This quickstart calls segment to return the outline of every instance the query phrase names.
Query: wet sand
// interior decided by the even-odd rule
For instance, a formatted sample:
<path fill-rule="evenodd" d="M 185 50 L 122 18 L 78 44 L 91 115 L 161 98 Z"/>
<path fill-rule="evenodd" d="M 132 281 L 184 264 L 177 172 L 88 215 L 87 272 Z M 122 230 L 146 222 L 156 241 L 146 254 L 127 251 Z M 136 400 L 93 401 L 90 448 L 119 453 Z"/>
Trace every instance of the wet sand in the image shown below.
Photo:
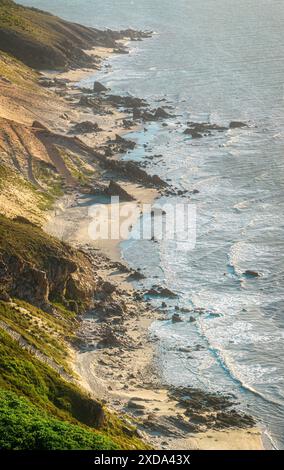
<path fill-rule="evenodd" d="M 168 388 L 161 383 L 156 356 L 155 339 L 150 337 L 149 327 L 153 320 L 161 318 L 161 312 L 154 311 L 148 304 L 135 298 L 135 291 L 128 280 L 129 272 L 124 272 L 115 264 L 121 261 L 120 243 L 122 239 L 93 240 L 89 232 L 91 220 L 89 209 L 92 205 L 102 203 L 98 197 L 75 193 L 63 198 L 53 210 L 45 227 L 46 231 L 71 244 L 94 254 L 96 265 L 96 274 L 101 282 L 110 282 L 116 287 L 110 299 L 117 305 L 123 305 L 124 313 L 119 319 L 115 316 L 102 321 L 95 310 L 85 315 L 78 334 L 84 345 L 76 354 L 74 367 L 80 382 L 89 392 L 105 401 L 108 407 L 125 417 L 125 412 L 136 426 L 141 436 L 157 449 L 263 449 L 261 431 L 255 427 L 219 430 L 207 429 L 203 432 L 189 431 L 189 422 L 186 408 L 170 394 Z M 90 119 L 98 123 L 104 130 L 96 135 L 79 135 L 81 139 L 89 145 L 99 145 L 116 134 L 125 132 L 120 124 L 126 114 L 118 112 L 104 116 L 99 116 L 78 106 L 71 120 L 79 122 Z M 141 204 L 152 204 L 160 192 L 134 183 L 117 179 L 123 187 L 135 200 L 134 205 L 137 209 L 127 221 L 129 231 L 140 216 Z M 71 85 L 81 79 L 94 74 L 93 70 L 75 70 L 59 76 L 71 80 Z M 120 339 L 117 343 L 101 346 L 102 341 L 106 335 L 106 326 L 114 339 Z M 109 206 L 106 214 L 108 226 L 114 221 Z M 101 52 L 103 59 L 111 51 L 94 51 L 97 55 Z M 122 222 L 121 216 L 116 214 L 118 224 Z M 77 91 L 70 88 L 70 97 Z M 121 208 L 130 203 L 121 202 Z"/>

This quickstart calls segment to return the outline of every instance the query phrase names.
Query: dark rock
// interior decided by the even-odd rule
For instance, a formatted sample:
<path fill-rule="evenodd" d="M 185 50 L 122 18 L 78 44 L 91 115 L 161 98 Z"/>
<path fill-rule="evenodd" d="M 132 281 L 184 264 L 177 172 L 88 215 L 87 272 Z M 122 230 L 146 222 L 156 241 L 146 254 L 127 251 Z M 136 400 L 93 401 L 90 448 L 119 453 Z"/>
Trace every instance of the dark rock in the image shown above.
<path fill-rule="evenodd" d="M 181 322 L 183 321 L 178 313 L 174 313 L 172 316 L 172 322 L 175 323 Z"/>
<path fill-rule="evenodd" d="M 69 130 L 69 134 L 78 134 L 82 133 L 83 134 L 97 132 L 101 131 L 103 129 L 100 129 L 97 123 L 94 123 L 90 121 L 83 121 L 85 122 L 77 123 Z"/>
<path fill-rule="evenodd" d="M 150 175 L 138 166 L 135 162 L 129 161 L 121 161 L 108 159 L 103 162 L 104 166 L 108 169 L 117 173 L 122 177 L 126 178 L 131 181 L 137 182 L 143 184 L 148 187 L 164 188 L 169 185 L 164 181 L 157 175 Z"/>
<path fill-rule="evenodd" d="M 141 410 L 145 409 L 145 405 L 144 405 L 141 403 L 137 403 L 136 401 L 132 400 L 131 400 L 127 403 L 127 407 L 131 409 L 136 409 Z"/>
<path fill-rule="evenodd" d="M 33 120 L 32 127 L 34 128 L 42 130 L 48 131 L 48 128 L 40 122 L 36 120 L 34 122 Z"/>
<path fill-rule="evenodd" d="M 136 120 L 141 118 L 141 110 L 137 108 L 134 108 L 133 111 L 133 120 Z"/>
<path fill-rule="evenodd" d="M 76 253 L 68 246 L 58 241 L 56 242 L 45 234 L 40 228 L 32 225 L 26 220 L 17 219 L 17 221 L 6 220 L 0 217 L 0 283 L 2 290 L 12 297 L 17 297 L 41 308 L 46 311 L 50 311 L 50 304 L 54 299 L 76 312 L 93 304 L 94 287 L 93 273 L 89 259 L 82 253 Z M 26 246 L 34 247 L 28 253 L 22 248 L 24 239 Z M 1 236 L 6 231 L 9 235 L 9 245 Z"/>
<path fill-rule="evenodd" d="M 145 279 L 145 275 L 139 271 L 135 271 L 129 275 L 127 279 L 129 280 L 127 281 L 136 281 L 140 280 Z"/>
<path fill-rule="evenodd" d="M 152 288 L 145 292 L 146 295 L 155 296 L 165 297 L 172 298 L 176 298 L 177 296 L 177 294 L 176 294 L 169 289 L 168 288 L 164 288 L 160 286 L 153 286 Z"/>
<path fill-rule="evenodd" d="M 114 49 L 113 48 L 113 53 L 120 54 L 128 54 L 129 52 L 127 48 L 126 50 L 126 47 L 121 46 L 119 47 L 118 47 Z"/>
<path fill-rule="evenodd" d="M 198 138 L 202 138 L 202 134 L 199 133 L 193 129 L 186 129 L 184 132 L 184 134 L 189 135 L 194 139 Z"/>
<path fill-rule="evenodd" d="M 159 107 L 160 108 L 157 108 L 154 115 L 155 119 L 164 119 L 172 117 L 169 113 L 166 112 L 163 108 Z"/>
<path fill-rule="evenodd" d="M 125 190 L 116 182 L 111 180 L 108 187 L 107 187 L 106 191 L 105 191 L 107 195 L 112 196 L 117 196 L 119 197 L 121 201 L 132 201 L 136 199 L 132 196 Z"/>
<path fill-rule="evenodd" d="M 125 129 L 129 129 L 134 125 L 133 121 L 125 119 L 123 119 L 123 126 Z"/>
<path fill-rule="evenodd" d="M 193 139 L 200 138 L 201 138 L 206 135 L 210 135 L 212 130 L 213 131 L 217 131 L 219 132 L 227 130 L 227 128 L 223 126 L 220 126 L 216 124 L 204 123 L 199 123 L 189 122 L 187 123 L 188 127 L 184 132 L 184 134 L 189 135 L 191 135 Z"/>
<path fill-rule="evenodd" d="M 100 289 L 106 293 L 108 295 L 112 294 L 116 289 L 116 286 L 113 284 L 107 281 L 105 281 L 100 285 Z"/>
<path fill-rule="evenodd" d="M 236 121 L 232 121 L 231 123 L 230 121 L 229 128 L 231 129 L 240 128 L 249 127 L 244 122 Z"/>
<path fill-rule="evenodd" d="M 82 96 L 81 97 L 78 104 L 81 106 L 91 106 L 91 102 L 89 97 L 84 95 Z"/>
<path fill-rule="evenodd" d="M 10 302 L 11 300 L 11 298 L 5 290 L 2 290 L 0 287 L 0 299 L 1 301 Z"/>
<path fill-rule="evenodd" d="M 105 100 L 109 102 L 115 106 L 127 108 L 139 108 L 147 106 L 147 104 L 145 100 L 136 97 L 128 96 L 110 95 L 109 94 Z"/>
<path fill-rule="evenodd" d="M 55 78 L 54 81 L 55 86 L 61 88 L 66 89 L 67 87 L 67 83 L 69 83 L 69 80 L 67 79 L 59 78 Z"/>
<path fill-rule="evenodd" d="M 108 91 L 108 90 L 104 85 L 97 81 L 95 81 L 93 87 L 93 92 L 96 93 L 100 93 Z"/>
<path fill-rule="evenodd" d="M 135 148 L 136 144 L 135 142 L 125 139 L 119 135 L 117 133 L 115 137 L 115 142 L 120 145 L 125 149 L 128 149 L 133 150 Z"/>
<path fill-rule="evenodd" d="M 110 147 L 109 145 L 108 147 L 106 147 L 104 152 L 106 157 L 110 157 L 113 156 L 114 153 Z"/>
<path fill-rule="evenodd" d="M 50 88 L 55 86 L 55 84 L 54 80 L 42 77 L 38 80 L 41 86 L 46 88 Z"/>
<path fill-rule="evenodd" d="M 245 276 L 250 277 L 260 277 L 260 274 L 256 271 L 250 270 L 246 270 L 244 273 Z"/>

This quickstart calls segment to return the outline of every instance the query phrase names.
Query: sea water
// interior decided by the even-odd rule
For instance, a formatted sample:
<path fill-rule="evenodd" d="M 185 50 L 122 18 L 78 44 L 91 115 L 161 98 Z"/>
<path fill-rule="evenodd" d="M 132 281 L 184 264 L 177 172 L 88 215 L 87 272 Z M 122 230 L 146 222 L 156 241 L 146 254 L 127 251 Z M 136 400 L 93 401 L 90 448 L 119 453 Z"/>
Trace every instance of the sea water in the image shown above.
<path fill-rule="evenodd" d="M 163 282 L 178 294 L 178 298 L 167 302 L 169 312 L 174 311 L 175 306 L 188 309 L 203 309 L 194 322 L 188 322 L 192 313 L 182 313 L 184 322 L 173 324 L 170 320 L 156 321 L 151 328 L 152 334 L 158 337 L 158 355 L 162 379 L 168 383 L 193 386 L 236 396 L 243 410 L 250 413 L 266 426 L 276 447 L 284 449 L 284 363 L 283 359 L 284 323 L 283 235 L 284 183 L 284 123 L 283 100 L 284 64 L 284 0 L 136 0 L 21 0 L 23 4 L 49 10 L 69 20 L 97 27 L 148 29 L 155 32 L 153 38 L 130 44 L 130 56 L 115 56 L 109 60 L 112 67 L 101 71 L 97 78 L 117 93 L 129 93 L 147 99 L 154 108 L 166 103 L 160 99 L 166 99 L 176 117 L 168 120 L 168 128 L 156 123 L 147 126 L 147 130 L 130 135 L 138 142 L 138 148 L 125 157 L 144 162 L 146 157 L 155 154 L 163 155 L 150 161 L 148 171 L 170 180 L 177 188 L 200 191 L 189 198 L 167 197 L 162 202 L 195 204 L 197 213 L 197 237 L 195 250 L 181 250 L 175 241 L 127 240 L 122 247 L 124 257 L 135 267 L 140 267 L 147 276 L 145 287 Z M 231 130 L 194 140 L 183 134 L 187 121 L 208 122 L 227 126 L 232 120 L 245 121 L 250 127 Z M 243 276 L 246 270 L 258 271 L 259 277 Z M 161 305 L 161 300 L 152 301 Z"/>

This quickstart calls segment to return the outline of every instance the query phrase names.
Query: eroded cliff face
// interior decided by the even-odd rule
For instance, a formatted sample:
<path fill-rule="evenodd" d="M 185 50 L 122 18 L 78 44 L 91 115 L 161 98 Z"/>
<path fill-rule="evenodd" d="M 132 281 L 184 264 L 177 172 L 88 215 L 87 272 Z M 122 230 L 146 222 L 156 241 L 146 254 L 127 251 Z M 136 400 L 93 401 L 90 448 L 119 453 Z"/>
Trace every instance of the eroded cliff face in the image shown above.
<path fill-rule="evenodd" d="M 58 302 L 73 311 L 79 312 L 93 305 L 94 292 L 96 288 L 92 265 L 86 255 L 71 248 L 65 244 L 48 236 L 38 227 L 32 225 L 23 219 L 10 220 L 0 215 L 0 294 L 3 300 L 11 296 L 27 301 L 45 310 L 52 310 L 52 302 Z"/>

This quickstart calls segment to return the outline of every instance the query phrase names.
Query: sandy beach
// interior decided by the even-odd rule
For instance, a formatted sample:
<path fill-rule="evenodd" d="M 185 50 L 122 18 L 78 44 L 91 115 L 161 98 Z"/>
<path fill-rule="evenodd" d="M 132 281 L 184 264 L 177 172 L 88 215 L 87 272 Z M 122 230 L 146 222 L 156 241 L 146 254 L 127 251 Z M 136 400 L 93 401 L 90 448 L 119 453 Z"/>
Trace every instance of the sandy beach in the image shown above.
<path fill-rule="evenodd" d="M 89 229 L 92 219 L 89 209 L 102 203 L 99 196 L 76 192 L 60 200 L 50 215 L 45 227 L 47 232 L 94 256 L 96 267 L 96 278 L 100 283 L 113 285 L 111 294 L 107 294 L 113 303 L 114 309 L 123 306 L 123 313 L 115 312 L 105 315 L 105 305 L 98 301 L 98 307 L 84 315 L 78 336 L 81 342 L 81 349 L 76 351 L 74 368 L 83 387 L 96 397 L 101 398 L 109 408 L 114 410 L 120 415 L 127 414 L 132 422 L 137 426 L 140 436 L 157 449 L 263 449 L 261 430 L 254 426 L 233 424 L 217 429 L 215 424 L 208 427 L 205 423 L 216 415 L 216 409 L 201 411 L 199 423 L 196 415 L 198 411 L 193 414 L 160 379 L 155 338 L 150 336 L 149 327 L 154 319 L 163 319 L 163 312 L 153 310 L 149 304 L 141 299 L 141 293 L 135 291 L 130 281 L 131 271 L 121 262 L 120 239 L 95 240 L 91 238 Z M 96 134 L 78 135 L 79 138 L 89 146 L 99 147 L 107 140 L 125 132 L 121 124 L 126 114 L 112 109 L 112 114 L 99 116 L 81 107 L 77 107 L 75 111 L 71 111 L 72 121 L 81 122 L 87 120 L 95 121 L 104 130 Z M 139 218 L 142 204 L 152 204 L 159 195 L 159 191 L 131 181 L 120 180 L 119 175 L 114 178 L 120 185 L 134 200 L 133 204 L 137 209 L 127 222 L 129 231 Z M 75 70 L 56 76 L 68 80 L 68 91 L 64 98 L 72 99 L 78 92 L 73 85 L 82 79 L 94 74 L 93 70 Z M 94 53 L 105 59 L 111 51 L 96 49 Z M 109 226 L 114 221 L 108 206 L 107 217 Z M 120 210 L 128 203 L 120 202 Z M 120 215 L 117 223 L 123 222 Z"/>

